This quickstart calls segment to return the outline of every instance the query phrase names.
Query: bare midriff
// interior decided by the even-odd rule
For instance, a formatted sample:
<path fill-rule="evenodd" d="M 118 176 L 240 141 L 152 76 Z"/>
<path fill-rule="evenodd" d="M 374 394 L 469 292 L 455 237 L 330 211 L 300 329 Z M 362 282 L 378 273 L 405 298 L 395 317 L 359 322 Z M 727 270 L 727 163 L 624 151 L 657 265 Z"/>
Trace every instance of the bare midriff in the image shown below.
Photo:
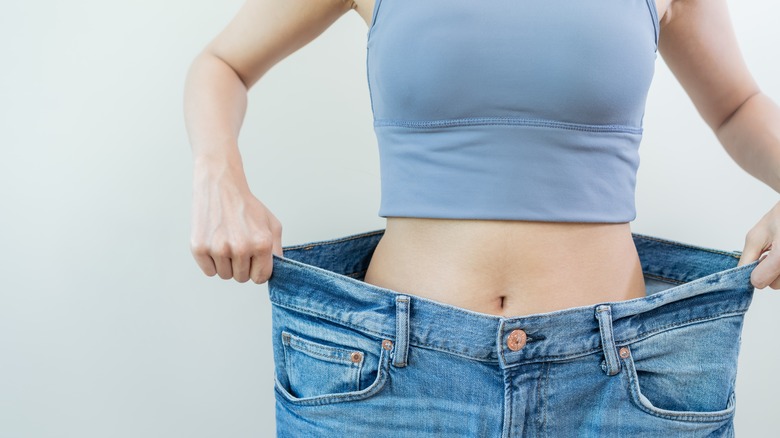
<path fill-rule="evenodd" d="M 632 238 L 629 223 L 599 223 L 543 222 L 511 220 L 476 220 L 388 217 L 385 232 L 374 253 L 364 280 L 368 283 L 478 312 L 509 317 L 529 315 L 610 301 L 618 301 L 647 296 L 638 254 Z"/>

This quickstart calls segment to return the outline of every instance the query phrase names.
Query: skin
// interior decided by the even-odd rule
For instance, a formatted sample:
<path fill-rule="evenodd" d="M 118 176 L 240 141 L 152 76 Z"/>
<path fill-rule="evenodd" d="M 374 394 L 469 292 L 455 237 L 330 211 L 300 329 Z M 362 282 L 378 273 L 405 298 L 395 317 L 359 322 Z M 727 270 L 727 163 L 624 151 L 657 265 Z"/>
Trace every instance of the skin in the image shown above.
<path fill-rule="evenodd" d="M 484 313 L 515 316 L 645 296 L 644 281 L 628 223 L 575 223 L 461 220 L 390 217 L 364 281 Z M 244 282 L 265 283 L 272 273 L 272 253 L 282 256 L 282 224 L 263 203 L 250 193 L 236 141 L 246 112 L 247 92 L 271 67 L 314 39 L 348 11 L 355 10 L 369 26 L 374 0 L 247 0 L 232 21 L 193 61 L 186 80 L 184 104 L 185 120 L 194 158 L 191 252 L 204 274 Z M 761 92 L 744 63 L 729 18 L 726 0 L 656 0 L 660 21 L 659 52 L 725 150 L 740 167 L 780 193 L 780 108 Z M 747 233 L 739 266 L 764 257 L 751 276 L 754 287 L 780 289 L 780 255 L 770 251 L 780 229 L 780 202 Z"/>

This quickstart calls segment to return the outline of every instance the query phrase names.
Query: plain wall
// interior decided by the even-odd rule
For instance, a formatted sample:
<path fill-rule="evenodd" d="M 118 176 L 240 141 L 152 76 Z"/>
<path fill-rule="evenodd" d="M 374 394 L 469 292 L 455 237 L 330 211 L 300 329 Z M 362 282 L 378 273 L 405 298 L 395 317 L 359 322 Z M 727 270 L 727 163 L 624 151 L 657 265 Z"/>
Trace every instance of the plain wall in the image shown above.
<path fill-rule="evenodd" d="M 8 2 L 0 16 L 0 45 L 3 55 L 0 85 L 0 419 L 0 437 L 232 437 L 269 436 L 273 431 L 274 407 L 269 303 L 266 286 L 205 277 L 189 253 L 192 158 L 184 127 L 181 102 L 185 75 L 193 57 L 233 17 L 241 1 L 125 1 Z M 270 70 L 253 89 L 240 143 L 251 189 L 284 223 L 283 244 L 288 245 L 382 228 L 385 220 L 379 217 L 379 166 L 365 73 L 365 22 L 351 10 L 323 35 Z M 659 56 L 646 114 L 637 189 L 638 218 L 631 224 L 634 231 L 727 250 L 742 250 L 746 232 L 778 201 L 777 193 L 739 168 L 719 145 Z M 746 318 L 738 376 L 737 436 L 769 436 L 780 428 L 776 394 L 780 393 L 778 346 L 780 299 L 771 288 L 757 291 Z M 755 0 L 730 1 L 734 23 L 746 60 L 764 92 L 780 101 L 778 3 Z"/>

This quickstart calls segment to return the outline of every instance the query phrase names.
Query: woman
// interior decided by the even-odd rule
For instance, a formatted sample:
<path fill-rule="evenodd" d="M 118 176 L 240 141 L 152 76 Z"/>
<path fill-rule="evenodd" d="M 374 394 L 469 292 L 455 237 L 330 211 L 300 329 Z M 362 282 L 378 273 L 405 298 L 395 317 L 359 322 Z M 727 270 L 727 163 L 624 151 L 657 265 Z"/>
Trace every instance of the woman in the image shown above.
<path fill-rule="evenodd" d="M 780 220 L 780 206 L 774 206 L 747 235 L 743 251 L 730 253 L 631 233 L 629 223 L 635 216 L 633 193 L 644 104 L 656 55 L 659 51 L 736 164 L 780 192 L 780 110 L 757 86 L 741 58 L 724 0 L 601 0 L 594 2 L 460 2 L 424 0 L 248 0 L 229 25 L 194 60 L 185 87 L 185 116 L 195 159 L 192 252 L 205 275 L 269 284 L 274 320 L 278 434 L 297 436 L 363 435 L 390 436 L 643 436 L 733 434 L 734 382 L 741 322 L 754 287 L 780 288 L 780 257 L 770 252 Z M 382 167 L 382 217 L 387 217 L 387 229 L 282 249 L 280 221 L 249 191 L 236 141 L 246 108 L 246 92 L 272 66 L 315 38 L 351 8 L 368 24 L 368 74 Z"/>

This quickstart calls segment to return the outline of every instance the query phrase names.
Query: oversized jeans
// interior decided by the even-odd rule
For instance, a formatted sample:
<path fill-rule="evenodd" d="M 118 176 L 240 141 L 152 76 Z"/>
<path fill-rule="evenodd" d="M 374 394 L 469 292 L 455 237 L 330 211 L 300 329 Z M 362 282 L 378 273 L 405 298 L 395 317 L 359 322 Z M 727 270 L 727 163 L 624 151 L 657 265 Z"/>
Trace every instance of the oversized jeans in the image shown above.
<path fill-rule="evenodd" d="M 734 435 L 733 424 L 736 402 L 735 384 L 743 321 L 754 292 L 749 276 L 757 261 L 737 267 L 740 252 L 703 247 L 632 232 L 647 287 L 647 297 L 609 302 L 517 317 L 507 317 L 485 314 L 376 286 L 362 281 L 383 229 L 333 239 L 285 247 L 283 257 L 273 255 L 273 270 L 268 286 L 271 301 L 277 436 L 287 437 L 717 437 Z"/>

